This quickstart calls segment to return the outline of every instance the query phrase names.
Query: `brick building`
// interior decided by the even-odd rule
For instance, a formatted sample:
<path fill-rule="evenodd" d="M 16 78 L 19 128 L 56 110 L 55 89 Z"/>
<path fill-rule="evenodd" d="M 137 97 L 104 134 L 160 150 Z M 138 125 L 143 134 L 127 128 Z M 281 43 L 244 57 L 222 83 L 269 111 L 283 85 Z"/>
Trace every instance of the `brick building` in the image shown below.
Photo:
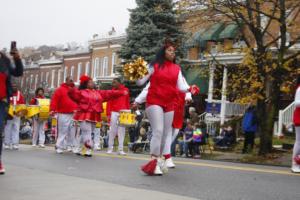
<path fill-rule="evenodd" d="M 92 74 L 93 80 L 98 81 L 104 82 L 108 83 L 111 82 L 114 77 L 116 77 L 116 66 L 117 66 L 121 63 L 121 59 L 118 57 L 117 52 L 121 47 L 122 43 L 126 40 L 126 35 L 124 34 L 118 35 L 117 36 L 115 32 L 110 32 L 109 35 L 99 38 L 95 38 L 89 41 L 90 48 L 92 52 Z"/>
<path fill-rule="evenodd" d="M 84 74 L 90 76 L 91 76 L 92 72 L 91 67 L 91 51 L 88 49 L 79 49 L 81 50 L 72 51 L 68 51 L 63 53 L 63 66 L 62 71 L 63 69 L 63 75 L 62 80 L 64 81 L 67 76 L 69 76 L 73 77 L 74 82 L 75 82 L 77 86 L 79 83 L 80 76 Z"/>

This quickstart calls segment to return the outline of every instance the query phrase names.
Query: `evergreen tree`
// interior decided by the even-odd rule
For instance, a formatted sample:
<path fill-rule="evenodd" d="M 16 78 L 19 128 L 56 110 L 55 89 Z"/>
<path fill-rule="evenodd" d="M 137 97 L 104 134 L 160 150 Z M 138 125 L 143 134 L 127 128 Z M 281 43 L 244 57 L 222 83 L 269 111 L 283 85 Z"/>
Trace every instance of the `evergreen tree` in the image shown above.
<path fill-rule="evenodd" d="M 153 60 L 159 48 L 163 45 L 165 40 L 168 39 L 174 42 L 179 43 L 184 34 L 181 32 L 177 22 L 176 15 L 174 8 L 174 3 L 170 0 L 136 0 L 137 6 L 135 9 L 131 9 L 130 22 L 128 27 L 126 31 L 127 33 L 127 37 L 126 41 L 119 52 L 120 57 L 126 60 L 130 60 L 138 56 L 142 56 L 145 60 L 149 62 Z M 177 55 L 181 55 L 180 49 Z"/>

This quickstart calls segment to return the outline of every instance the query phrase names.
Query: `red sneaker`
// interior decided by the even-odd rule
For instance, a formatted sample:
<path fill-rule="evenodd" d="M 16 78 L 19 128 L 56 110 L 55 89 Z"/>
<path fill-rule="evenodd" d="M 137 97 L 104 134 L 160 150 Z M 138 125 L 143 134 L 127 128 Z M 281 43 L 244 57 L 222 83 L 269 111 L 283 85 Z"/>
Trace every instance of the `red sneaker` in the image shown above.
<path fill-rule="evenodd" d="M 5 170 L 3 165 L 1 161 L 0 162 L 0 175 L 1 175 L 5 174 Z"/>

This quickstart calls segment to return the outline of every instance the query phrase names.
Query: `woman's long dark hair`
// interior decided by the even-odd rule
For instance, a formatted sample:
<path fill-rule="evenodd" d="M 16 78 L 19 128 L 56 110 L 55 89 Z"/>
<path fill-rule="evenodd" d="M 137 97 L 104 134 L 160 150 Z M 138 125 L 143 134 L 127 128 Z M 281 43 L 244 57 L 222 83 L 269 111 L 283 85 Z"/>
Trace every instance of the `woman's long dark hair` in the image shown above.
<path fill-rule="evenodd" d="M 88 81 L 86 81 L 80 84 L 78 89 L 81 90 L 87 89 Z"/>
<path fill-rule="evenodd" d="M 39 91 L 41 90 L 41 92 L 42 90 L 44 94 L 44 89 L 40 87 L 38 88 L 37 88 L 35 92 L 35 96 L 37 96 Z"/>
<path fill-rule="evenodd" d="M 161 68 L 166 59 L 165 56 L 166 47 L 164 46 L 161 48 L 160 48 L 156 55 L 155 59 L 149 64 L 152 66 L 154 66 L 154 64 L 158 64 L 158 67 Z M 175 64 L 176 62 L 176 55 L 173 61 Z"/>

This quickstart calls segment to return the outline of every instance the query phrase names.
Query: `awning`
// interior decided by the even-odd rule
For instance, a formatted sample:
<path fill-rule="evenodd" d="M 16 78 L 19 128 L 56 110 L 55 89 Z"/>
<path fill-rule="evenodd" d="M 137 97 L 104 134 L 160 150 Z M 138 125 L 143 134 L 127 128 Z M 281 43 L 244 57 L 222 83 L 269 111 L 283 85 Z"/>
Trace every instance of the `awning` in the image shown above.
<path fill-rule="evenodd" d="M 198 31 L 190 38 L 186 41 L 185 46 L 187 48 L 201 47 L 205 47 L 206 41 L 202 40 L 201 35 L 204 31 L 205 30 L 200 30 Z"/>
<path fill-rule="evenodd" d="M 218 23 L 213 25 L 205 31 L 201 36 L 202 40 L 207 41 L 217 41 L 219 38 L 219 34 L 221 33 L 224 28 L 224 23 Z"/>
<path fill-rule="evenodd" d="M 223 30 L 220 34 L 218 38 L 220 39 L 218 40 L 229 39 L 233 39 L 237 36 L 238 32 L 238 25 L 235 23 L 230 23 L 232 24 L 228 24 Z"/>
<path fill-rule="evenodd" d="M 207 94 L 208 92 L 208 77 L 204 76 L 203 70 L 204 69 L 199 66 L 195 66 L 187 69 L 182 69 L 182 72 L 187 81 L 189 85 L 195 84 L 196 85 L 200 88 L 200 94 Z"/>

